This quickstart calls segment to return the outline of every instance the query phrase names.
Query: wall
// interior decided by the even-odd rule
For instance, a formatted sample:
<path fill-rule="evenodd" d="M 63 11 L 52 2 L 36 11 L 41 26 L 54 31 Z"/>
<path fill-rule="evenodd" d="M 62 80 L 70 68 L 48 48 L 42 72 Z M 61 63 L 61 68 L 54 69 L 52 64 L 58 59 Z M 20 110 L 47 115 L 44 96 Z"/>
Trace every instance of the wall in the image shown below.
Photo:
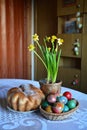
<path fill-rule="evenodd" d="M 56 15 L 57 11 L 57 1 L 55 0 L 53 2 L 49 0 L 35 0 L 35 9 L 34 7 L 35 11 L 34 9 L 35 15 L 35 22 L 34 20 L 35 26 L 35 31 L 39 36 L 40 40 L 40 44 L 41 42 L 43 45 L 43 40 L 42 42 L 43 37 L 47 35 L 48 36 L 50 36 L 54 34 L 57 34 L 57 13 Z M 46 71 L 41 62 L 36 58 L 35 59 L 35 80 L 40 80 L 38 79 L 45 78 L 46 76 Z"/>

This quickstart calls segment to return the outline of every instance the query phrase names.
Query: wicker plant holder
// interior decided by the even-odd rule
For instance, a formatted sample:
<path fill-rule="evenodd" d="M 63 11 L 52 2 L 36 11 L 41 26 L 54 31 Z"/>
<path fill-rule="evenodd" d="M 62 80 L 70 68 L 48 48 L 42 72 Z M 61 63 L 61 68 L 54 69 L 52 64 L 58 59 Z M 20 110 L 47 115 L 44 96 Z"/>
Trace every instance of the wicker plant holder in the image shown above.
<path fill-rule="evenodd" d="M 61 93 L 61 89 L 62 81 L 59 81 L 55 83 L 47 83 L 46 80 L 41 80 L 39 81 L 40 87 L 41 91 L 42 90 L 45 95 L 47 95 L 51 93 L 56 93 L 60 94 Z"/>
<path fill-rule="evenodd" d="M 77 104 L 75 108 L 70 110 L 71 111 L 60 113 L 62 114 L 51 113 L 47 112 L 43 109 L 42 109 L 41 105 L 40 108 L 39 106 L 41 114 L 47 119 L 50 120 L 63 120 L 67 118 L 73 114 L 78 108 L 79 106 L 79 102 L 77 100 Z"/>

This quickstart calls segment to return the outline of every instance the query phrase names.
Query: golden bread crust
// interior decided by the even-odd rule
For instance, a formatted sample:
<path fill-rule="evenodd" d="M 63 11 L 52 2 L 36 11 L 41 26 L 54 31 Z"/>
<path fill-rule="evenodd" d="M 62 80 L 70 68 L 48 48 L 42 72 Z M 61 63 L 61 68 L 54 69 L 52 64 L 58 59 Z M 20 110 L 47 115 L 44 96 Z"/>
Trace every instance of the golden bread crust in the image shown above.
<path fill-rule="evenodd" d="M 10 107 L 15 110 L 20 111 L 28 111 L 37 109 L 41 103 L 41 102 L 45 97 L 42 91 L 38 88 L 37 88 L 31 84 L 26 84 L 28 85 L 22 85 L 18 87 L 10 88 L 12 89 L 8 90 L 7 96 L 7 100 L 9 107 Z"/>

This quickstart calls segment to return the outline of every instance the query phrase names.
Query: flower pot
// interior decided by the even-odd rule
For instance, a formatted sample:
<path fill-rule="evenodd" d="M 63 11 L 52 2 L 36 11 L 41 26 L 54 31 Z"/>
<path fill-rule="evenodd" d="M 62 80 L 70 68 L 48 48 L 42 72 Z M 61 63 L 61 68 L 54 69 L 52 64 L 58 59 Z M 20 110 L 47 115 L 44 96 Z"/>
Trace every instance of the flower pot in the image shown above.
<path fill-rule="evenodd" d="M 46 83 L 46 80 L 41 80 L 39 81 L 40 87 L 41 91 L 42 90 L 45 95 L 47 95 L 51 93 L 55 93 L 60 94 L 61 93 L 61 89 L 62 81 L 59 81 L 55 83 Z"/>

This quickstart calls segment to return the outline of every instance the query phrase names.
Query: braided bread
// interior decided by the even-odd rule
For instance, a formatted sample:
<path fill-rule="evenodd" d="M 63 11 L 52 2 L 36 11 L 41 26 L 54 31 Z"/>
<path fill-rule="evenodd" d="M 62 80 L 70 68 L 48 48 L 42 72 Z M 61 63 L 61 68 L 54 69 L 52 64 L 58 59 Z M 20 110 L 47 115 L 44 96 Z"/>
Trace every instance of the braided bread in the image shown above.
<path fill-rule="evenodd" d="M 45 97 L 42 91 L 38 88 L 37 88 L 34 86 L 30 84 L 25 84 L 27 85 L 21 85 L 18 87 L 10 88 L 12 89 L 8 90 L 7 96 L 7 100 L 9 107 L 10 107 L 15 110 L 18 111 L 28 111 L 37 109 L 41 103 L 41 102 Z"/>

